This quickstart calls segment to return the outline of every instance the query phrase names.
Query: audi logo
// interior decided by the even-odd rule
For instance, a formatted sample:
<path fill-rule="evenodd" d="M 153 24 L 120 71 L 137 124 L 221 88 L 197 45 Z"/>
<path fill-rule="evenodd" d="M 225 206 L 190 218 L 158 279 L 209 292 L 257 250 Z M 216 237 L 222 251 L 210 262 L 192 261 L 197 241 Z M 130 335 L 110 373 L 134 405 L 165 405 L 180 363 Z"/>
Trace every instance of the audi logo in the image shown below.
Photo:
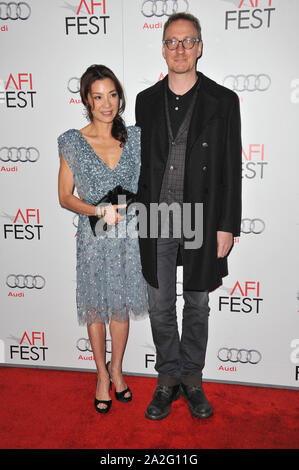
<path fill-rule="evenodd" d="M 76 344 L 77 349 L 82 352 L 88 352 L 86 351 L 92 352 L 91 343 L 90 345 L 90 340 L 85 338 L 79 338 Z"/>
<path fill-rule="evenodd" d="M 10 274 L 9 276 L 8 274 L 6 281 L 6 285 L 10 288 L 19 288 L 21 289 L 26 288 L 31 289 L 35 288 L 36 289 L 43 289 L 46 283 L 45 278 L 39 275 L 34 275 Z"/>
<path fill-rule="evenodd" d="M 228 348 L 222 347 L 224 348 L 219 349 L 217 357 L 223 362 L 228 362 L 238 363 L 236 362 L 245 363 L 256 364 L 260 362 L 262 356 L 260 352 L 256 350 L 239 349 L 233 348 Z"/>
<path fill-rule="evenodd" d="M 157 17 L 168 16 L 179 11 L 182 12 L 187 12 L 189 8 L 189 4 L 187 0 L 144 0 L 142 4 L 142 8 L 141 10 L 142 14 L 146 17 Z"/>
<path fill-rule="evenodd" d="M 67 85 L 67 89 L 72 93 L 78 93 L 80 90 L 80 78 L 75 77 L 71 77 L 73 78 L 70 78 Z"/>
<path fill-rule="evenodd" d="M 27 4 L 29 3 L 21 2 L 10 2 L 8 3 L 4 2 L 0 2 L 0 20 L 6 20 L 10 19 L 11 20 L 26 20 L 30 17 L 31 13 L 31 7 Z"/>
<path fill-rule="evenodd" d="M 3 147 L 1 148 L 0 149 L 0 160 L 4 162 L 9 162 L 7 161 L 16 162 L 25 162 L 29 161 L 31 162 L 35 162 L 39 159 L 40 155 L 39 150 L 34 147 Z"/>
<path fill-rule="evenodd" d="M 254 234 L 258 234 L 262 233 L 265 229 L 265 222 L 261 219 L 255 219 L 243 218 L 241 222 L 241 232 L 245 234 L 253 233 Z"/>
<path fill-rule="evenodd" d="M 229 75 L 224 78 L 223 84 L 229 88 L 235 91 L 240 92 L 247 91 L 251 92 L 256 91 L 264 91 L 268 90 L 271 84 L 271 79 L 269 75 L 263 74 L 256 75 L 252 74 L 246 75 L 238 74 L 240 75 Z"/>
<path fill-rule="evenodd" d="M 91 343 L 90 345 L 90 340 L 86 338 L 79 338 L 77 341 L 76 345 L 77 349 L 81 352 L 92 352 Z M 109 339 L 107 340 L 106 341 L 106 351 L 107 353 L 111 353 L 111 347 L 109 348 L 107 343 L 111 343 L 111 340 Z"/>

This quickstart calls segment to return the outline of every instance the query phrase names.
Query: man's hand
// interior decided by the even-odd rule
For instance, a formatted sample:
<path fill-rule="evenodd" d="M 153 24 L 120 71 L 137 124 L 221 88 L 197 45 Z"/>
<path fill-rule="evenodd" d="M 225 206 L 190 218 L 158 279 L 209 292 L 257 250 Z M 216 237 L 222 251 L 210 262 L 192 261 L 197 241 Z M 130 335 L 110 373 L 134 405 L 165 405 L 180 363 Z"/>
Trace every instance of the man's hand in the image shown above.
<path fill-rule="evenodd" d="M 104 218 L 105 222 L 109 225 L 115 225 L 119 223 L 120 221 L 124 219 L 124 218 L 125 217 L 118 213 L 117 209 L 121 209 L 126 207 L 128 205 L 126 204 L 121 204 L 117 205 L 109 205 L 105 206 L 105 214 Z"/>
<path fill-rule="evenodd" d="M 233 237 L 232 233 L 228 232 L 218 231 L 217 234 L 217 256 L 218 258 L 222 258 L 226 256 L 231 248 L 233 244 Z"/>

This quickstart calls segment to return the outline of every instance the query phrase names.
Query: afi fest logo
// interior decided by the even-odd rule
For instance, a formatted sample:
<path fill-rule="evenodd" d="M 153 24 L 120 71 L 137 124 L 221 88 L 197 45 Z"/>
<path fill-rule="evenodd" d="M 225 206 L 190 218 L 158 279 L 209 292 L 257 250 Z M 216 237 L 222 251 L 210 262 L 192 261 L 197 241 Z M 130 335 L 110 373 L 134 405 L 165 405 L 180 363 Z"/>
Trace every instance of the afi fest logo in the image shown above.
<path fill-rule="evenodd" d="M 261 289 L 261 285 L 260 281 L 246 281 L 241 284 L 238 280 L 231 291 L 230 289 L 224 289 L 229 291 L 229 296 L 219 296 L 219 303 L 218 308 L 220 312 L 245 313 L 253 313 L 257 314 L 261 313 L 260 310 L 261 303 L 263 300 L 260 296 Z"/>
<path fill-rule="evenodd" d="M 242 178 L 251 179 L 264 179 L 264 174 L 265 166 L 269 164 L 265 160 L 265 144 L 249 144 L 248 147 L 242 147 L 242 155 L 243 159 L 242 164 Z"/>
<path fill-rule="evenodd" d="M 13 219 L 13 223 L 9 224 L 4 224 L 4 239 L 13 238 L 19 240 L 27 239 L 28 240 L 36 239 L 40 240 L 41 236 L 41 230 L 44 226 L 40 224 L 40 209 L 27 209 L 23 210 L 19 209 Z"/>
<path fill-rule="evenodd" d="M 85 35 L 107 34 L 107 20 L 111 18 L 107 14 L 107 8 L 108 0 L 97 1 L 93 0 L 82 0 L 74 6 L 65 1 L 63 7 L 72 11 L 76 16 L 69 16 L 65 18 L 65 31 L 66 35 L 72 34 Z"/>
<path fill-rule="evenodd" d="M 274 4 L 274 0 L 223 0 L 235 5 L 237 9 L 225 11 L 225 30 L 244 30 L 253 29 L 253 30 L 262 28 L 267 29 L 271 27 L 272 16 L 275 9 Z"/>
<path fill-rule="evenodd" d="M 151 352 L 146 352 L 144 356 L 144 367 L 145 369 L 149 369 L 154 371 L 154 367 L 156 362 L 156 351 L 154 345 L 149 343 L 147 343 L 142 346 L 147 350 L 145 351 L 153 351 Z"/>
<path fill-rule="evenodd" d="M 18 345 L 10 345 L 10 360 L 26 361 L 31 360 L 36 361 L 40 360 L 44 362 L 46 359 L 46 352 L 49 348 L 45 346 L 45 333 L 37 331 L 27 332 L 25 330 Z"/>
<path fill-rule="evenodd" d="M 8 108 L 34 108 L 34 102 L 36 91 L 34 90 L 32 73 L 10 73 L 6 82 L 2 80 L 0 83 L 0 105 L 3 104 Z"/>
<path fill-rule="evenodd" d="M 139 82 L 142 83 L 145 87 L 149 87 L 153 85 L 159 81 L 163 80 L 165 77 L 163 73 L 161 72 L 158 78 L 155 78 L 155 80 L 150 80 L 146 78 L 145 78 Z"/>

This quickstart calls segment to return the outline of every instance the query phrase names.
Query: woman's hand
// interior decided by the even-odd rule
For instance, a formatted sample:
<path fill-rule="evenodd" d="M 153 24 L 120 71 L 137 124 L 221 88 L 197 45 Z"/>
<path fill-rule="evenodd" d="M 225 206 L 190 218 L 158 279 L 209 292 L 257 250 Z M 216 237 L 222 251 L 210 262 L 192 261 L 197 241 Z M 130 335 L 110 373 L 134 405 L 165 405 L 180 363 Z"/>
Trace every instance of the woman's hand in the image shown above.
<path fill-rule="evenodd" d="M 119 214 L 117 210 L 120 209 L 124 208 L 128 205 L 126 204 L 121 204 L 117 205 L 107 205 L 103 207 L 102 205 L 101 210 L 101 212 L 105 214 L 104 217 L 105 222 L 109 225 L 115 225 L 125 218 L 125 217 Z"/>

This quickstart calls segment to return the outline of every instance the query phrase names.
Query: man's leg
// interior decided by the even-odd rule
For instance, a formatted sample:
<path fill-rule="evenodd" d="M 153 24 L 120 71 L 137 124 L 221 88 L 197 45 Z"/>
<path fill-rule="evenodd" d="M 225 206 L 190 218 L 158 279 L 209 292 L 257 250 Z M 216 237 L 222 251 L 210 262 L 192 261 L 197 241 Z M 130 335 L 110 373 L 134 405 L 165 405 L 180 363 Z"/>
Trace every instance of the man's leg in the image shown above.
<path fill-rule="evenodd" d="M 184 304 L 182 325 L 181 348 L 181 368 L 183 383 L 190 385 L 201 385 L 202 373 L 205 363 L 205 359 L 208 337 L 208 320 L 210 308 L 208 304 L 209 300 L 208 292 L 194 291 L 183 291 Z"/>
<path fill-rule="evenodd" d="M 148 287 L 149 301 L 149 313 L 154 343 L 156 347 L 156 364 L 155 368 L 158 373 L 158 383 L 172 386 L 180 383 L 180 377 L 179 373 L 180 365 L 180 341 L 177 322 L 176 309 L 176 262 L 178 247 L 178 243 L 175 239 L 165 238 L 159 238 L 157 241 L 157 271 L 159 288 L 155 288 L 149 285 Z"/>
<path fill-rule="evenodd" d="M 184 303 L 181 345 L 182 386 L 183 395 L 187 398 L 190 411 L 193 415 L 199 418 L 205 418 L 212 415 L 213 411 L 211 406 L 204 394 L 202 386 L 202 371 L 204 367 L 208 337 L 208 319 L 210 309 L 208 305 L 208 292 L 192 291 L 184 291 Z"/>
<path fill-rule="evenodd" d="M 148 285 L 149 303 L 149 313 L 154 343 L 156 348 L 156 364 L 155 368 L 158 373 L 158 386 L 154 394 L 154 398 L 148 407 L 145 415 L 150 419 L 162 419 L 168 415 L 172 401 L 176 399 L 179 391 L 179 385 L 181 381 L 180 374 L 180 341 L 177 322 L 176 309 L 176 262 L 179 243 L 178 240 L 169 238 L 157 238 L 157 261 L 158 289 Z"/>

